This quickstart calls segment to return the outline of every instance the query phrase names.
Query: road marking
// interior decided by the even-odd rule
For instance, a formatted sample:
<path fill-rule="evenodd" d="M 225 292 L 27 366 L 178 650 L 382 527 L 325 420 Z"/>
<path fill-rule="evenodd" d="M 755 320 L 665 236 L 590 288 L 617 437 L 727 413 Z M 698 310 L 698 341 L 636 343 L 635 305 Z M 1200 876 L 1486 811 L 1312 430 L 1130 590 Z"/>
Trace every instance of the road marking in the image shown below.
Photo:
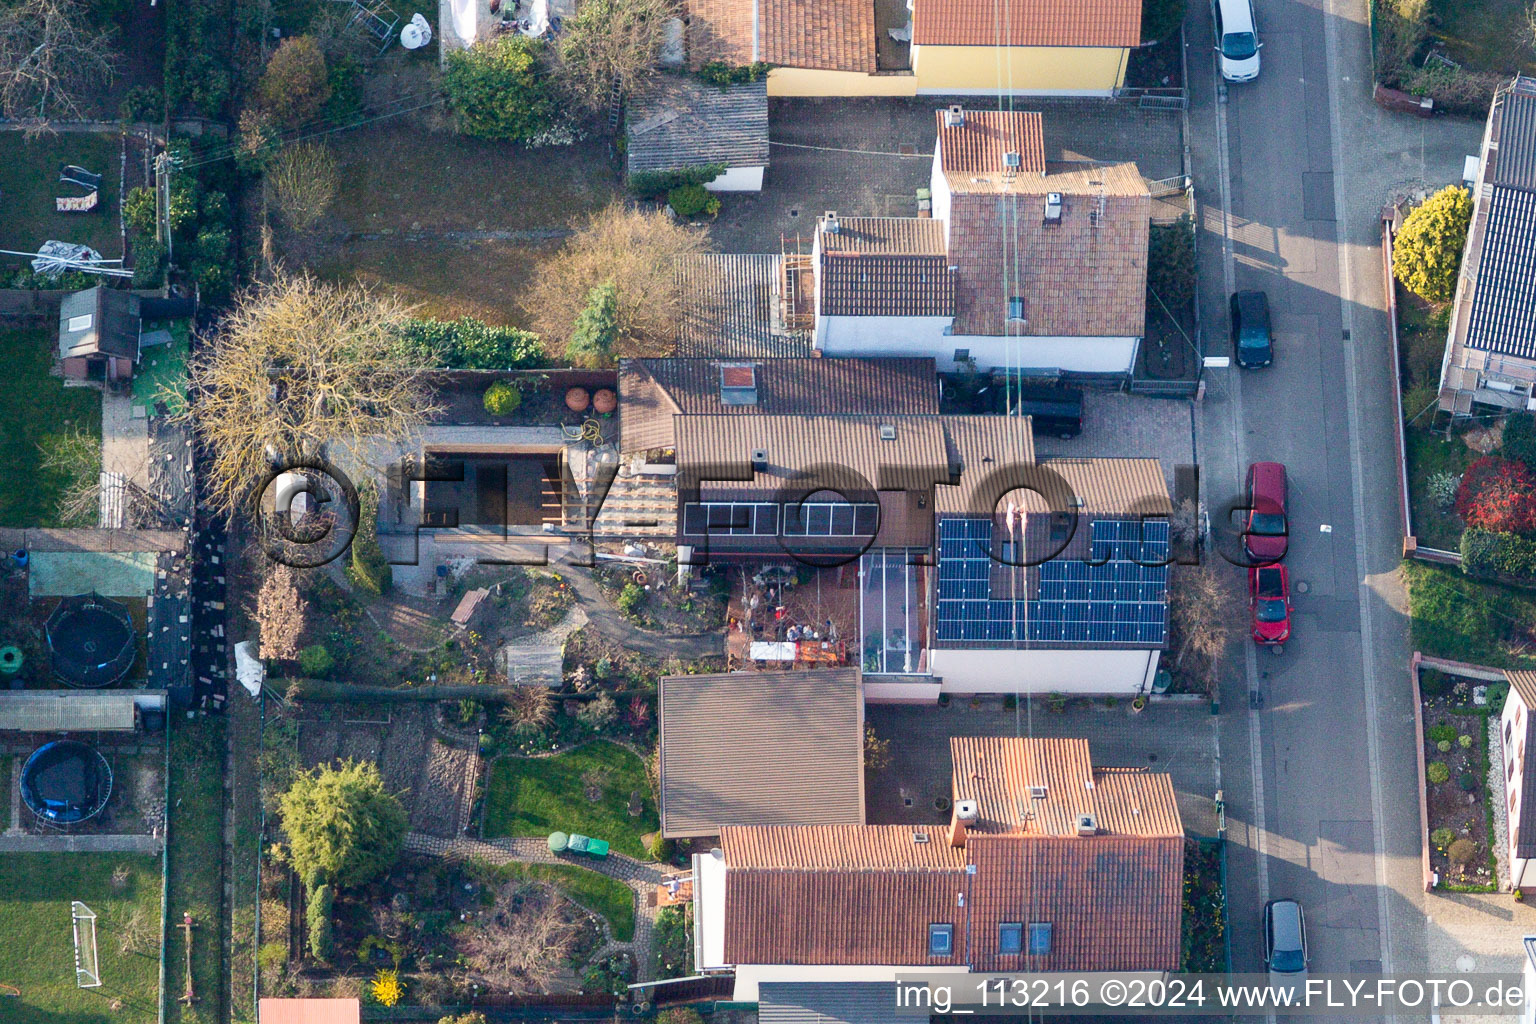
<path fill-rule="evenodd" d="M 1382 793 L 1377 684 L 1372 646 L 1373 627 L 1365 557 L 1368 521 L 1365 515 L 1359 405 L 1356 399 L 1358 372 L 1355 345 L 1345 344 L 1346 391 L 1349 420 L 1354 523 L 1356 532 L 1357 599 L 1360 607 L 1362 667 L 1367 729 L 1368 766 L 1371 790 L 1379 937 L 1383 975 L 1392 973 L 1390 921 L 1384 835 L 1385 812 Z M 1336 213 L 1335 234 L 1339 263 L 1341 322 L 1345 337 L 1352 337 L 1350 254 L 1341 143 L 1342 121 L 1338 87 L 1329 81 L 1331 141 Z M 1342 0 L 1324 0 L 1323 9 L 1325 28 L 1325 57 L 1329 80 L 1337 78 L 1338 56 L 1338 19 L 1347 12 L 1336 11 Z"/>

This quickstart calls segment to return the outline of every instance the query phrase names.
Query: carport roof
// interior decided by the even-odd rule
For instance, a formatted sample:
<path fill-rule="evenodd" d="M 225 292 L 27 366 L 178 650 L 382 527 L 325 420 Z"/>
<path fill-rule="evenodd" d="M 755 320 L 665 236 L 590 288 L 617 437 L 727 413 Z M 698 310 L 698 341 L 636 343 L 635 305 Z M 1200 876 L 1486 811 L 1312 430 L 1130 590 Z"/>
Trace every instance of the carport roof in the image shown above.
<path fill-rule="evenodd" d="M 864 0 L 689 0 L 687 24 L 689 59 L 694 66 L 718 59 L 737 66 L 758 62 L 788 67 L 867 73 L 876 71 L 874 4 Z"/>
<path fill-rule="evenodd" d="M 1481 253 L 1475 265 L 1472 306 L 1465 342 L 1471 348 L 1527 359 L 1536 359 L 1536 318 L 1531 315 L 1536 303 L 1536 192 L 1504 185 L 1494 185 L 1486 202 L 1486 228 L 1481 239 Z"/>
<path fill-rule="evenodd" d="M 668 838 L 714 835 L 729 824 L 862 824 L 864 820 L 863 698 L 861 674 L 857 668 L 769 673 L 756 672 L 669 676 L 661 680 L 659 718 L 660 731 L 661 829 Z"/>
<path fill-rule="evenodd" d="M 631 104 L 627 126 L 627 165 L 629 173 L 683 169 L 721 163 L 728 168 L 763 167 L 769 164 L 768 108 L 765 81 L 716 87 L 694 79 L 662 75 L 654 86 Z"/>

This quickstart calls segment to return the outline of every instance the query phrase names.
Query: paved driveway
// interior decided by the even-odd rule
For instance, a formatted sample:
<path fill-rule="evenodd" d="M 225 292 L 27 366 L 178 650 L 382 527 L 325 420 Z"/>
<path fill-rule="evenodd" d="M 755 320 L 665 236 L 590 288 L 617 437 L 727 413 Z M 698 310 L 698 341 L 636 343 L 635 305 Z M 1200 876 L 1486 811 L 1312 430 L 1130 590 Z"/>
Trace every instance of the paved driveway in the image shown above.
<path fill-rule="evenodd" d="M 1172 775 L 1187 833 L 1214 836 L 1213 798 L 1218 776 L 1215 722 L 1204 702 L 1179 703 L 1156 701 L 1139 714 L 1132 713 L 1128 701 L 1072 700 L 1062 711 L 1052 711 L 1045 699 L 1021 700 L 1015 709 L 1005 708 L 1001 697 L 953 701 L 948 707 L 868 705 L 865 718 L 880 737 L 891 740 L 891 766 L 870 778 L 865 801 L 870 823 L 917 824 L 948 820 L 949 814 L 936 808 L 935 799 L 951 797 L 951 764 L 948 739 L 961 736 L 1021 736 L 1088 739 L 1095 766 L 1144 767 Z"/>
<path fill-rule="evenodd" d="M 916 190 L 929 184 L 936 133 L 935 111 L 958 101 L 979 109 L 996 105 L 995 97 L 924 97 L 912 99 L 773 99 L 770 110 L 771 161 L 761 193 L 724 194 L 722 211 L 710 230 L 718 249 L 725 252 L 778 253 L 782 236 L 802 236 L 808 246 L 818 216 L 831 209 L 845 216 L 916 216 Z M 1129 103 L 1032 98 L 1024 108 L 1043 112 L 1045 153 L 1048 160 L 1135 160 L 1145 177 L 1156 179 L 1182 174 L 1183 140 L 1178 112 L 1144 111 Z"/>

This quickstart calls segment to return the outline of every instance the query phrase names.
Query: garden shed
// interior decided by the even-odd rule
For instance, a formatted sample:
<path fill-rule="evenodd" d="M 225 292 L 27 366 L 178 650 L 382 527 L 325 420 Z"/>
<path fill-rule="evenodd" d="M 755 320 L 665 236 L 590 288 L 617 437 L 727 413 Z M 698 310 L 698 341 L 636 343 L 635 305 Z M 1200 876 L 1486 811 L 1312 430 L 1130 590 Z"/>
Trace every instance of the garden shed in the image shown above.
<path fill-rule="evenodd" d="M 691 78 L 665 76 L 651 92 L 633 102 L 626 127 L 628 174 L 686 171 L 711 165 L 724 165 L 725 171 L 704 185 L 710 190 L 720 192 L 760 191 L 769 158 L 768 110 L 766 81 L 717 87 Z"/>
<path fill-rule="evenodd" d="M 97 286 L 64 296 L 60 306 L 59 329 L 59 352 L 66 378 L 113 381 L 132 378 L 140 353 L 141 310 L 139 296 L 127 291 Z"/>

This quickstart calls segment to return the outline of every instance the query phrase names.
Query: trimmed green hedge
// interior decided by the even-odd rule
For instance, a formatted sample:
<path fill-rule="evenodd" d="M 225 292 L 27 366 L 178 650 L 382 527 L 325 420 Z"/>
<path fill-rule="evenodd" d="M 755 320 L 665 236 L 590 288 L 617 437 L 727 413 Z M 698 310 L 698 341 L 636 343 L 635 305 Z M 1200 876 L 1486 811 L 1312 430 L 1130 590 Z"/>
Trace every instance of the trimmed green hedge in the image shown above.
<path fill-rule="evenodd" d="M 537 334 L 511 327 L 489 325 L 477 319 L 466 316 L 453 321 L 419 319 L 408 321 L 401 333 L 402 343 L 416 358 L 440 368 L 474 370 L 510 370 L 540 368 L 552 365 Z"/>
<path fill-rule="evenodd" d="M 1461 569 L 1468 575 L 1521 582 L 1536 582 L 1536 540 L 1516 534 L 1495 532 L 1469 527 L 1463 532 L 1460 543 L 1462 558 Z"/>
<path fill-rule="evenodd" d="M 321 884 L 310 892 L 305 910 L 309 944 L 312 955 L 322 961 L 329 961 L 334 951 L 332 917 L 334 894 L 332 887 L 328 884 Z"/>

